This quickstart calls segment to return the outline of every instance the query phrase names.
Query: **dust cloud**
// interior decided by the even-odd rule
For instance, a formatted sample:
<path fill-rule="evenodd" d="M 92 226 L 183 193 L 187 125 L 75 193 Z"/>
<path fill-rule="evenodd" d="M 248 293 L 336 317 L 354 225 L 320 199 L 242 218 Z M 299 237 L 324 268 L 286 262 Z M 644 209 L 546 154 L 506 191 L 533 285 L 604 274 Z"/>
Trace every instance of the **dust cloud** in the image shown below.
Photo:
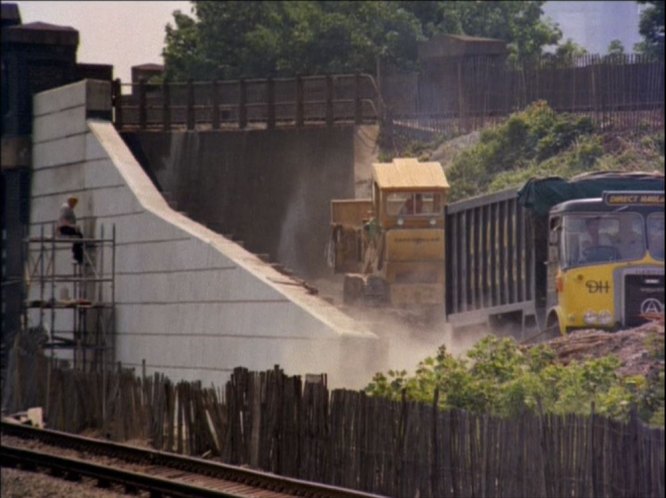
<path fill-rule="evenodd" d="M 299 181 L 288 207 L 282 224 L 276 257 L 280 264 L 298 273 L 304 273 L 304 269 L 300 262 L 299 253 L 299 241 L 301 240 L 303 228 L 306 224 L 307 220 L 308 204 L 305 189 L 302 181 Z"/>
<path fill-rule="evenodd" d="M 475 343 L 490 333 L 487 329 L 479 328 L 453 333 L 450 326 L 445 320 L 443 315 L 429 320 L 415 320 L 410 316 L 386 306 L 360 306 L 344 305 L 342 299 L 343 275 L 332 275 L 311 282 L 319 291 L 319 295 L 378 336 L 386 352 L 384 365 L 373 365 L 378 373 L 390 370 L 406 370 L 410 375 L 414 374 L 420 362 L 428 357 L 434 357 L 439 347 L 445 345 L 448 352 L 457 357 L 464 355 Z M 355 379 L 354 383 L 365 387 L 372 379 Z"/>

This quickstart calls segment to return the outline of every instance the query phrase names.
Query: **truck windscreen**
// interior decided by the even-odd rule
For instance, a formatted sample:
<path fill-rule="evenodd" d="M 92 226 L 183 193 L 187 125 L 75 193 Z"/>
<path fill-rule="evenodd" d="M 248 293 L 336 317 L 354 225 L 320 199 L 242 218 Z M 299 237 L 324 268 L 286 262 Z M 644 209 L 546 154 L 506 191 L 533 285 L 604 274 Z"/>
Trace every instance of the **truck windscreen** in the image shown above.
<path fill-rule="evenodd" d="M 420 193 L 398 192 L 392 192 L 387 195 L 386 208 L 387 214 L 391 216 L 424 216 L 441 215 L 442 210 L 441 201 L 441 195 L 436 193 Z"/>
<path fill-rule="evenodd" d="M 587 213 L 564 215 L 562 222 L 563 230 L 560 253 L 563 267 L 581 266 L 616 261 L 627 261 L 640 259 L 645 255 L 646 247 L 646 241 L 643 217 L 637 213 Z"/>

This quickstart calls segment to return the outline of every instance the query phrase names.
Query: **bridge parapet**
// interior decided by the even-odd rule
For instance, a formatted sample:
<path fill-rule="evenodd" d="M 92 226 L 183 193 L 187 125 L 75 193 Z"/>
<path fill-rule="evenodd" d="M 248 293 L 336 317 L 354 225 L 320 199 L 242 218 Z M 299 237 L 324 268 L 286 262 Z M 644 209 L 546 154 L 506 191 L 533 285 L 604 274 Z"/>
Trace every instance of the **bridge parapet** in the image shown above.
<path fill-rule="evenodd" d="M 116 129 L 158 129 L 162 130 L 179 129 L 232 129 L 322 126 L 332 126 L 337 123 L 374 124 L 381 120 L 383 107 L 376 83 L 371 75 L 358 73 L 287 78 L 207 81 L 167 82 L 152 84 L 142 80 L 137 83 L 122 83 L 119 79 L 115 80 L 113 94 L 114 122 Z"/>

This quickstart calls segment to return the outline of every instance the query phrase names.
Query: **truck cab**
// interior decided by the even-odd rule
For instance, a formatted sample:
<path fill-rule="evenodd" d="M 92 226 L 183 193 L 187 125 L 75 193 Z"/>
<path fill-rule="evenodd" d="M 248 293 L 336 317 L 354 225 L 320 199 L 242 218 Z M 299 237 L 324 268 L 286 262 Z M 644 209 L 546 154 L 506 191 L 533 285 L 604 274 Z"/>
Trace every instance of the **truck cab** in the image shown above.
<path fill-rule="evenodd" d="M 371 199 L 332 201 L 332 235 L 335 249 L 334 270 L 347 272 L 344 290 L 346 302 L 354 302 L 362 298 L 388 303 L 396 307 L 425 306 L 442 306 L 444 302 L 444 209 L 449 186 L 441 165 L 436 162 L 419 162 L 415 159 L 401 158 L 388 163 L 374 163 L 372 167 L 373 179 Z"/>
<path fill-rule="evenodd" d="M 547 329 L 564 333 L 577 329 L 594 327 L 611 330 L 638 325 L 664 313 L 664 194 L 657 192 L 624 191 L 620 192 L 608 191 L 598 198 L 567 201 L 552 207 L 549 218 L 548 258 Z"/>

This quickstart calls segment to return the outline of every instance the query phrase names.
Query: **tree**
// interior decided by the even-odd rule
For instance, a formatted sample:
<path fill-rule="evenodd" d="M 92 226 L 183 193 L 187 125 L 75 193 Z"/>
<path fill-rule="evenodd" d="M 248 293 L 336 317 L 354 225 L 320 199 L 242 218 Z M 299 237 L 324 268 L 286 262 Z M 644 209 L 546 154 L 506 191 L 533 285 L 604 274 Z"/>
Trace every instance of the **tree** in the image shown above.
<path fill-rule="evenodd" d="M 621 41 L 617 39 L 613 39 L 610 43 L 607 49 L 607 54 L 611 56 L 622 56 L 626 53 L 623 45 Z"/>
<path fill-rule="evenodd" d="M 351 2 L 305 1 L 217 2 L 195 1 L 194 6 L 195 20 L 180 13 L 175 15 L 176 27 L 168 26 L 164 54 L 167 71 L 171 77 L 181 79 L 192 77 L 188 70 L 208 72 L 208 78 L 291 76 L 298 73 L 313 74 L 336 72 L 374 71 L 377 57 L 401 67 L 408 66 L 416 60 L 416 43 L 423 38 L 418 21 L 394 2 Z"/>
<path fill-rule="evenodd" d="M 663 0 L 638 0 L 638 4 L 648 5 L 641 13 L 639 25 L 639 31 L 644 40 L 634 46 L 634 50 L 639 53 L 654 57 L 664 58 L 664 17 L 665 13 Z"/>
<path fill-rule="evenodd" d="M 551 45 L 555 45 L 560 41 L 562 34 L 558 27 L 542 19 L 543 12 L 542 7 L 545 2 L 535 1 L 511 2 L 436 2 L 441 5 L 442 13 L 442 20 L 437 28 L 439 33 L 454 33 L 457 29 L 459 34 L 500 39 L 508 42 L 509 58 L 510 62 L 519 63 L 531 61 L 542 55 L 544 47 Z"/>
<path fill-rule="evenodd" d="M 178 10 L 173 13 L 175 25 L 167 24 L 165 41 L 166 45 L 162 53 L 166 66 L 166 79 L 208 79 L 218 77 L 215 63 L 207 58 L 201 45 L 199 28 L 193 19 Z"/>
<path fill-rule="evenodd" d="M 604 62 L 615 63 L 624 63 L 626 60 L 626 56 L 624 47 L 621 41 L 617 39 L 613 39 L 610 43 L 607 49 L 607 54 L 603 58 Z"/>
<path fill-rule="evenodd" d="M 193 18 L 179 12 L 174 13 L 174 25 L 167 25 L 166 45 L 163 53 L 169 79 L 195 79 L 286 76 L 357 71 L 374 72 L 379 60 L 403 70 L 416 68 L 418 42 L 426 40 L 437 34 L 445 33 L 497 38 L 507 41 L 511 60 L 523 61 L 540 55 L 544 46 L 558 43 L 561 33 L 557 27 L 541 19 L 543 2 L 535 1 L 516 2 L 378 1 L 341 1 L 309 0 L 305 1 L 258 1 L 252 2 L 230 1 L 225 2 L 193 1 Z"/>
<path fill-rule="evenodd" d="M 580 57 L 588 53 L 585 48 L 577 44 L 572 39 L 567 39 L 566 42 L 559 44 L 553 54 L 545 54 L 545 60 L 554 65 L 563 65 L 568 66 L 572 64 L 576 58 Z"/>

